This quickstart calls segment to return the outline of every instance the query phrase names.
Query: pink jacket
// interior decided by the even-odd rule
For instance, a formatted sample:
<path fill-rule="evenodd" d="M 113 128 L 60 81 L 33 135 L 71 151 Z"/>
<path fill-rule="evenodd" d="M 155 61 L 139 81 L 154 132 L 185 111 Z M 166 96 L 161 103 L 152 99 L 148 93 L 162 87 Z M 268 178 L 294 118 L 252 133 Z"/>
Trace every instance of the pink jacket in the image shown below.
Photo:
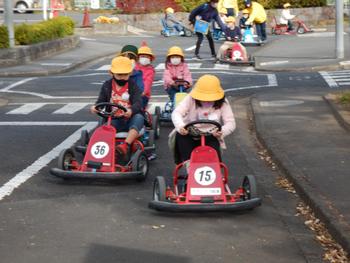
<path fill-rule="evenodd" d="M 168 62 L 165 69 L 163 74 L 164 88 L 167 89 L 172 85 L 174 84 L 174 80 L 180 78 L 187 81 L 192 85 L 193 82 L 191 73 L 188 68 L 187 64 L 183 62 L 178 65 L 175 66 Z"/>
<path fill-rule="evenodd" d="M 148 65 L 144 66 L 138 63 L 137 62 L 135 69 L 137 70 L 141 70 L 143 74 L 144 90 L 144 95 L 150 99 L 152 86 L 154 80 L 155 72 L 153 65 Z"/>
<path fill-rule="evenodd" d="M 224 137 L 230 134 L 235 130 L 236 126 L 234 115 L 232 111 L 231 107 L 227 99 L 220 109 L 215 109 L 212 107 L 208 108 L 202 107 L 196 107 L 195 100 L 188 94 L 179 105 L 175 109 L 172 114 L 172 121 L 175 127 L 175 130 L 178 131 L 182 128 L 187 124 L 193 121 L 201 119 L 207 119 L 211 120 L 216 121 L 223 124 L 222 128 L 223 136 L 220 141 L 222 148 L 225 148 L 225 144 L 223 140 Z"/>

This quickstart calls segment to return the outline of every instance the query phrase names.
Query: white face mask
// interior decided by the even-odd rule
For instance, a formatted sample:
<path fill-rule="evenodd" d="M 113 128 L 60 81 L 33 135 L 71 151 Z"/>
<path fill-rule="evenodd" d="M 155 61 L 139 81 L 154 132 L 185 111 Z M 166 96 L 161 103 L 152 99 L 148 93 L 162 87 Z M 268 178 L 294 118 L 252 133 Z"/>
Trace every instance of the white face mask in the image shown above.
<path fill-rule="evenodd" d="M 179 65 L 181 62 L 181 58 L 179 57 L 174 57 L 170 59 L 171 64 L 175 65 Z"/>
<path fill-rule="evenodd" d="M 151 62 L 150 58 L 144 57 L 140 57 L 139 59 L 139 63 L 142 65 L 149 65 Z"/>

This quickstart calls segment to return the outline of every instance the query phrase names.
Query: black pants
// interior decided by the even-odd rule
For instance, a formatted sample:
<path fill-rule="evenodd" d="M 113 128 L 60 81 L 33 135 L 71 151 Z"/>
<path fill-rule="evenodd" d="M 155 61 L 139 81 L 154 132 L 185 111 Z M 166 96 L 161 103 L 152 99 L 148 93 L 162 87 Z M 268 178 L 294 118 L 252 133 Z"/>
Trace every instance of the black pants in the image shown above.
<path fill-rule="evenodd" d="M 288 20 L 288 31 L 292 31 L 293 29 L 293 24 L 291 20 Z"/>
<path fill-rule="evenodd" d="M 178 159 L 176 163 L 178 164 L 185 161 L 190 159 L 191 154 L 194 148 L 201 145 L 201 141 L 199 137 L 198 141 L 191 136 L 189 135 L 182 135 L 178 133 L 176 133 L 176 144 L 175 149 L 177 153 Z M 221 161 L 220 143 L 219 142 L 214 136 L 206 136 L 205 141 L 206 145 L 211 147 L 215 149 L 217 151 L 220 161 Z"/>
<path fill-rule="evenodd" d="M 216 56 L 215 48 L 214 43 L 211 32 L 209 29 L 208 32 L 206 36 L 208 40 L 211 51 L 212 56 Z M 199 53 L 200 47 L 202 42 L 204 38 L 204 35 L 201 33 L 196 32 L 197 38 L 195 53 L 195 55 L 198 55 Z"/>
<path fill-rule="evenodd" d="M 266 34 L 266 22 L 262 22 L 264 23 L 256 23 L 256 28 L 257 34 L 260 40 L 265 41 L 267 37 Z"/>

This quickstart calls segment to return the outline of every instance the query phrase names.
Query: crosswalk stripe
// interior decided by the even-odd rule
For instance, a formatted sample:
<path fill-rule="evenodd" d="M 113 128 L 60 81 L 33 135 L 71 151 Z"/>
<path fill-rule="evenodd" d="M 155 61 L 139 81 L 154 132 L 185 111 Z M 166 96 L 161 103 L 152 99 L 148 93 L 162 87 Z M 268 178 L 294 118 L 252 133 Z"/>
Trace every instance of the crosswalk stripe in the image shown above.
<path fill-rule="evenodd" d="M 342 83 L 337 83 L 342 86 L 349 85 L 350 85 L 350 82 L 340 82 Z"/>
<path fill-rule="evenodd" d="M 322 76 L 329 86 L 330 88 L 334 88 L 338 87 L 338 84 L 337 83 L 328 72 L 322 71 L 323 72 L 319 72 L 321 76 Z"/>
<path fill-rule="evenodd" d="M 155 70 L 164 70 L 165 68 L 165 63 L 162 63 L 158 64 L 155 68 Z"/>
<path fill-rule="evenodd" d="M 104 65 L 94 70 L 99 71 L 106 71 L 110 70 L 110 65 L 108 64 L 109 65 Z"/>
<path fill-rule="evenodd" d="M 158 105 L 161 109 L 163 109 L 166 103 L 167 102 L 151 102 L 153 103 L 149 103 L 147 109 L 147 110 L 150 114 L 154 114 L 155 110 L 155 109 Z"/>
<path fill-rule="evenodd" d="M 30 103 L 22 105 L 22 106 L 8 112 L 5 114 L 22 114 L 26 115 L 46 105 L 48 103 Z"/>
<path fill-rule="evenodd" d="M 73 114 L 82 109 L 88 105 L 90 104 L 88 103 L 69 103 L 52 113 L 55 114 Z"/>
<path fill-rule="evenodd" d="M 190 69 L 199 69 L 201 67 L 202 63 L 189 63 L 187 64 L 189 68 Z"/>
<path fill-rule="evenodd" d="M 217 69 L 229 69 L 230 66 L 227 64 L 215 64 L 214 68 Z"/>

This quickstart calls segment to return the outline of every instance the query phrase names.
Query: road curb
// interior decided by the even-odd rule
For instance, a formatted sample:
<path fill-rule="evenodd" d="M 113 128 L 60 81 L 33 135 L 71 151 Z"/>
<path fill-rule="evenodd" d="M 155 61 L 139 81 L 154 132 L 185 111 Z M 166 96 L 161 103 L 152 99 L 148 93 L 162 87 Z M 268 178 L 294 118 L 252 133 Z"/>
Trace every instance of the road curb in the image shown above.
<path fill-rule="evenodd" d="M 350 124 L 346 119 L 343 112 L 339 110 L 333 101 L 330 95 L 330 94 L 327 95 L 322 97 L 329 106 L 335 118 L 339 124 L 341 126 L 346 130 L 349 132 L 350 132 Z"/>
<path fill-rule="evenodd" d="M 257 113 L 260 107 L 257 100 L 254 96 L 250 102 L 257 138 L 262 143 L 282 171 L 293 184 L 297 192 L 304 201 L 312 208 L 316 215 L 318 217 L 323 221 L 335 240 L 340 244 L 347 253 L 350 253 L 350 229 L 345 221 L 341 216 L 341 215 L 329 200 L 328 200 L 312 186 L 310 182 L 303 172 L 289 159 L 287 153 L 282 150 L 278 147 L 278 141 L 270 137 L 264 128 L 264 124 Z"/>
<path fill-rule="evenodd" d="M 64 67 L 60 69 L 50 70 L 44 70 L 16 72 L 9 72 L 11 71 L 4 72 L 0 72 L 0 77 L 27 77 L 44 76 L 55 75 L 68 72 L 83 66 L 95 60 L 102 60 L 110 57 L 116 54 L 116 52 L 111 52 L 93 57 L 90 58 L 85 60 L 74 63 L 68 66 Z"/>
<path fill-rule="evenodd" d="M 325 71 L 329 71 L 344 70 L 349 68 L 338 64 L 332 64 L 330 65 L 322 66 L 306 67 L 302 67 L 280 68 L 272 68 L 256 67 L 254 68 L 258 71 L 269 72 L 311 72 Z"/>

